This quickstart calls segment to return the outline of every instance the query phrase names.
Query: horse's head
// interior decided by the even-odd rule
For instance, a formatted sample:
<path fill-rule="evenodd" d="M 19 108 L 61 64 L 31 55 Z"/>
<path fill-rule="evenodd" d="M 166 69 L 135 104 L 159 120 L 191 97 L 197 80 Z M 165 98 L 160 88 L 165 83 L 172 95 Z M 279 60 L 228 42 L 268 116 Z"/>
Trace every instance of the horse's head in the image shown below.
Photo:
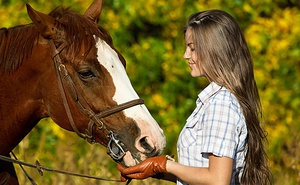
<path fill-rule="evenodd" d="M 39 38 L 38 45 L 43 45 L 49 52 L 48 58 L 52 57 L 57 69 L 53 68 L 51 75 L 55 75 L 54 72 L 56 69 L 58 85 L 48 88 L 48 91 L 44 91 L 44 102 L 47 109 L 47 114 L 58 124 L 65 129 L 75 131 L 81 136 L 92 142 L 97 142 L 108 147 L 108 153 L 117 161 L 129 166 L 133 165 L 151 156 L 159 155 L 162 151 L 165 145 L 165 138 L 161 129 L 138 96 L 131 84 L 125 70 L 125 61 L 121 54 L 113 47 L 112 40 L 107 31 L 98 25 L 99 16 L 101 11 L 102 1 L 95 0 L 87 10 L 84 15 L 80 15 L 67 9 L 56 9 L 48 15 L 38 12 L 27 5 L 27 9 L 28 13 L 39 33 Z M 60 83 L 62 88 L 59 88 Z"/>

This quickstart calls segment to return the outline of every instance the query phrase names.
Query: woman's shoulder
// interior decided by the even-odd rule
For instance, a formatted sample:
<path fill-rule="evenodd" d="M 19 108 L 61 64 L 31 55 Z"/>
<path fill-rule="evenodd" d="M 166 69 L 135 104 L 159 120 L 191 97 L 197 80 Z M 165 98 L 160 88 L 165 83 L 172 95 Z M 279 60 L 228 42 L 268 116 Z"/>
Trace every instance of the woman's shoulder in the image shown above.
<path fill-rule="evenodd" d="M 211 97 L 210 104 L 215 104 L 225 106 L 231 107 L 239 112 L 241 109 L 240 105 L 238 101 L 238 100 L 234 94 L 230 92 L 227 88 L 223 87 L 215 94 L 215 95 Z"/>

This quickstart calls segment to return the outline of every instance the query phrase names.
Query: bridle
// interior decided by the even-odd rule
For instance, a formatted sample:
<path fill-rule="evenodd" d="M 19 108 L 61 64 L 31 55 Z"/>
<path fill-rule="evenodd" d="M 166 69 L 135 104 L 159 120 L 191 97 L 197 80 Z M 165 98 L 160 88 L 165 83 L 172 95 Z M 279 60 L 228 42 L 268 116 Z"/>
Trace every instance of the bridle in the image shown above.
<path fill-rule="evenodd" d="M 77 135 L 86 140 L 92 144 L 96 142 L 93 136 L 93 129 L 96 124 L 98 129 L 104 132 L 109 139 L 107 147 L 107 152 L 110 157 L 117 162 L 121 161 L 125 155 L 127 148 L 123 142 L 117 139 L 116 134 L 111 130 L 106 127 L 101 119 L 126 109 L 137 105 L 144 104 L 144 101 L 141 99 L 137 99 L 105 109 L 98 113 L 97 114 L 93 111 L 84 98 L 78 91 L 74 83 L 61 59 L 59 55 L 61 52 L 67 45 L 66 43 L 61 44 L 57 49 L 54 42 L 51 38 L 49 44 L 51 52 L 51 56 L 53 60 L 56 72 L 59 89 L 61 96 L 63 100 L 63 104 L 67 114 L 70 124 Z M 68 101 L 65 90 L 62 84 L 64 84 L 70 95 L 83 114 L 90 118 L 85 134 L 81 133 L 77 128 L 75 123 L 69 106 Z"/>
<path fill-rule="evenodd" d="M 109 139 L 107 146 L 107 152 L 110 157 L 117 162 L 121 161 L 125 155 L 127 148 L 123 142 L 117 139 L 116 135 L 113 131 L 108 129 L 104 124 L 101 119 L 126 109 L 137 105 L 144 104 L 144 101 L 141 99 L 137 99 L 121 104 L 111 107 L 107 109 L 103 110 L 97 114 L 92 110 L 83 97 L 78 91 L 64 64 L 63 64 L 59 55 L 61 52 L 67 45 L 66 43 L 61 44 L 57 49 L 54 42 L 51 38 L 49 44 L 51 52 L 51 56 L 53 60 L 57 77 L 58 84 L 60 93 L 63 100 L 63 104 L 67 114 L 70 124 L 77 135 L 86 140 L 92 144 L 96 142 L 93 136 L 93 127 L 96 125 L 98 129 L 103 131 Z M 17 164 L 19 164 L 25 175 L 30 181 L 33 185 L 37 185 L 34 181 L 27 173 L 23 167 L 23 165 L 32 168 L 36 168 L 41 175 L 43 175 L 43 170 L 63 174 L 93 179 L 100 180 L 118 182 L 122 182 L 119 180 L 107 179 L 99 177 L 92 176 L 70 172 L 61 170 L 53 169 L 43 166 L 37 161 L 35 165 L 28 163 L 20 161 L 17 159 L 13 152 L 11 152 L 15 159 L 2 155 L 0 155 L 0 160 L 1 160 Z M 67 97 L 63 85 L 64 84 L 70 95 L 74 101 L 80 109 L 83 114 L 87 116 L 90 120 L 85 134 L 81 133 L 77 128 L 75 123 L 69 106 Z M 132 179 L 127 179 L 126 185 L 130 183 Z"/>

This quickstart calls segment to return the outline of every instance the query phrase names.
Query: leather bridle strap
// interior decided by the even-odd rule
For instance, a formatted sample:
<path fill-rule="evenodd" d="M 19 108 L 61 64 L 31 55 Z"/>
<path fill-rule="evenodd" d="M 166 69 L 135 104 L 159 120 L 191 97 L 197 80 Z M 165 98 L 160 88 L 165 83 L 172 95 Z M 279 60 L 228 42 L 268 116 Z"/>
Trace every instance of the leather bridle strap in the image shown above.
<path fill-rule="evenodd" d="M 134 105 L 144 104 L 144 100 L 142 99 L 137 99 L 124 103 L 120 104 L 116 106 L 111 107 L 105 110 L 104 110 L 97 114 L 95 115 L 99 118 L 103 118 L 113 114 L 121 111 L 131 107 L 136 106 Z"/>
<path fill-rule="evenodd" d="M 59 54 L 63 49 L 66 45 L 64 42 L 57 50 L 52 38 L 51 40 L 50 38 L 49 43 L 51 54 L 51 56 L 54 62 L 55 69 L 58 80 L 57 81 L 61 96 L 63 100 L 63 104 L 67 114 L 70 124 L 75 132 L 76 132 L 78 136 L 85 139 L 86 138 L 77 128 L 74 121 L 70 108 L 68 104 L 68 101 L 63 87 L 62 80 L 60 73 L 60 68 L 59 64 L 62 64 L 62 62 L 59 56 Z"/>
<path fill-rule="evenodd" d="M 144 104 L 144 101 L 141 99 L 137 99 L 114 106 L 102 111 L 97 114 L 94 113 L 80 93 L 76 89 L 76 87 L 73 81 L 69 75 L 65 66 L 60 59 L 59 54 L 63 49 L 67 45 L 63 43 L 57 50 L 52 38 L 49 42 L 55 67 L 58 80 L 58 84 L 61 96 L 62 96 L 63 102 L 68 118 L 73 129 L 79 136 L 85 139 L 90 143 L 94 143 L 95 141 L 93 138 L 93 127 L 95 123 L 99 130 L 106 130 L 108 136 L 110 140 L 109 143 L 119 141 L 114 138 L 115 136 L 112 131 L 107 129 L 101 120 L 101 118 L 104 118 L 108 116 L 119 112 L 126 109 L 137 105 Z M 84 114 L 91 119 L 86 130 L 86 134 L 82 134 L 77 128 L 73 119 L 64 88 L 63 87 L 63 81 L 72 98 L 80 109 L 83 114 Z M 119 143 L 115 143 L 120 149 Z M 120 142 L 121 146 L 124 144 Z M 82 103 L 80 99 L 84 101 Z"/>

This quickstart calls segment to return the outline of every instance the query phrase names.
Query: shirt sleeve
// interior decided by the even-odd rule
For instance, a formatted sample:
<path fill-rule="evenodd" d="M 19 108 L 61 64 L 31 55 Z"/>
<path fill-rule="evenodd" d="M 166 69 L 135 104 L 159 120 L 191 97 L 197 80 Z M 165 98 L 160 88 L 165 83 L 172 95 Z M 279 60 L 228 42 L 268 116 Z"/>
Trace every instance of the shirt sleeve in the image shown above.
<path fill-rule="evenodd" d="M 210 104 L 205 111 L 202 122 L 203 122 L 203 132 L 202 139 L 203 143 L 202 154 L 211 153 L 214 155 L 221 157 L 224 156 L 234 159 L 237 143 L 235 140 L 236 136 L 236 126 L 240 120 L 241 112 L 237 110 L 235 106 L 234 107 L 230 101 L 218 100 L 210 102 Z"/>

